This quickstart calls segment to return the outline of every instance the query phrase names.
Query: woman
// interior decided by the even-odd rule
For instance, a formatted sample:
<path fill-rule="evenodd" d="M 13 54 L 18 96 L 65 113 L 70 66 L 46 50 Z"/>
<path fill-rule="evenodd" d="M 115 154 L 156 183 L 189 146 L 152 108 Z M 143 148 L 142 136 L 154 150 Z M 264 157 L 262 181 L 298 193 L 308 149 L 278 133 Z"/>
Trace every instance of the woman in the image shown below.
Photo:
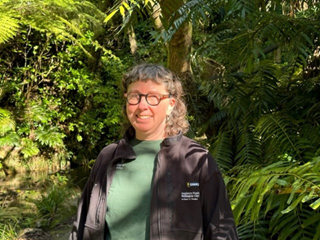
<path fill-rule="evenodd" d="M 186 108 L 182 98 L 183 92 L 181 83 L 172 72 L 160 65 L 152 64 L 142 64 L 135 67 L 123 77 L 122 83 L 124 88 L 126 103 L 124 111 L 129 123 L 127 130 L 123 139 L 104 148 L 99 155 L 93 167 L 88 181 L 83 191 L 78 208 L 77 220 L 74 225 L 69 239 L 99 240 L 146 239 L 176 239 L 180 240 L 197 239 L 237 239 L 235 224 L 223 179 L 217 165 L 208 151 L 199 144 L 183 135 L 188 129 L 189 125 L 186 119 Z"/>

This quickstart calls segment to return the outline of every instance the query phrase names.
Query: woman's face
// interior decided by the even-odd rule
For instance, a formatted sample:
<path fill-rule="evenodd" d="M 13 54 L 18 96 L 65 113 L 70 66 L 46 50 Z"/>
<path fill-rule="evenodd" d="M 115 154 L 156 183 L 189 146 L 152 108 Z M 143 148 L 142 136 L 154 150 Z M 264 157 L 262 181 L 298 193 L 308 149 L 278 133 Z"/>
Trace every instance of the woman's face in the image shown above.
<path fill-rule="evenodd" d="M 127 116 L 131 124 L 134 128 L 136 133 L 136 138 L 140 140 L 159 140 L 165 138 L 165 128 L 166 116 L 170 114 L 173 108 L 175 103 L 175 99 L 173 97 L 169 98 L 163 98 L 157 106 L 152 106 L 148 104 L 145 97 L 141 95 L 141 101 L 136 105 L 131 105 L 128 103 L 126 103 L 126 110 Z M 159 84 L 149 80 L 145 82 L 141 81 L 136 81 L 129 85 L 127 94 L 133 93 L 144 94 L 152 94 L 167 95 L 169 94 L 164 84 Z"/>

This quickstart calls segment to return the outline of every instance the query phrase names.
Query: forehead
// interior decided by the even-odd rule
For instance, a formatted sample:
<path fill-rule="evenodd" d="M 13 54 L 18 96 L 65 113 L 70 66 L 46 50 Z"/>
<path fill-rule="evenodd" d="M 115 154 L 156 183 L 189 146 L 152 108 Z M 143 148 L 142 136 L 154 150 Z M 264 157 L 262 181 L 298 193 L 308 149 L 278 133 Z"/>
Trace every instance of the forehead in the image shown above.
<path fill-rule="evenodd" d="M 128 87 L 128 92 L 138 92 L 142 93 L 155 92 L 160 92 L 167 91 L 166 86 L 165 87 L 164 83 L 158 83 L 154 81 L 150 80 L 144 81 L 140 81 L 140 80 L 130 84 Z"/>

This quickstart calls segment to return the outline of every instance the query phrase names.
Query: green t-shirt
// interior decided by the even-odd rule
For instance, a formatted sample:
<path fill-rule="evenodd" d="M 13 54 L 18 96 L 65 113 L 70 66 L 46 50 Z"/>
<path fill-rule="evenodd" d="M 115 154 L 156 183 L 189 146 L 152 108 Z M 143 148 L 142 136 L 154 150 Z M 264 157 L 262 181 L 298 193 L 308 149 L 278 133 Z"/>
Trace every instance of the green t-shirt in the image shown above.
<path fill-rule="evenodd" d="M 122 240 L 126 239 L 135 240 L 140 240 L 149 239 L 149 219 L 151 196 L 151 188 L 154 170 L 156 156 L 160 149 L 160 144 L 163 140 L 147 141 L 142 141 L 135 139 L 130 142 L 137 156 L 135 160 L 116 164 L 116 171 L 108 194 L 107 203 L 107 208 L 106 219 L 111 237 L 107 235 L 107 240 Z"/>

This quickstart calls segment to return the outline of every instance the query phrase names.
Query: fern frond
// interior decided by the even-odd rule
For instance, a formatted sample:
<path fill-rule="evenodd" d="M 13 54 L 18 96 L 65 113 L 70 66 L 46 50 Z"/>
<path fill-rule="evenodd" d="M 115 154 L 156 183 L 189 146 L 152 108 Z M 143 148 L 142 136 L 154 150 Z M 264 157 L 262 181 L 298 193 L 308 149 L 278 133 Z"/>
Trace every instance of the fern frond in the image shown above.
<path fill-rule="evenodd" d="M 15 130 L 16 123 L 15 122 L 12 117 L 12 115 L 10 111 L 0 108 L 0 136 L 4 136 L 8 131 Z"/>
<path fill-rule="evenodd" d="M 15 132 L 11 132 L 7 134 L 4 137 L 0 137 L 0 147 L 7 146 L 20 146 L 20 138 Z"/>
<path fill-rule="evenodd" d="M 22 138 L 21 141 L 21 148 L 22 146 L 21 153 L 25 156 L 23 157 L 28 158 L 37 155 L 39 153 L 39 149 L 36 143 L 31 140 L 27 138 Z"/>
<path fill-rule="evenodd" d="M 239 165 L 253 164 L 254 165 L 259 164 L 262 162 L 261 151 L 261 142 L 258 136 L 253 132 L 253 128 L 248 127 L 247 129 L 243 128 L 239 130 L 238 134 L 236 134 L 237 148 L 237 153 L 235 157 L 236 164 Z"/>
<path fill-rule="evenodd" d="M 39 104 L 35 103 L 32 103 L 24 109 L 25 120 L 26 119 L 30 121 L 43 122 L 47 122 L 49 118 L 47 109 L 43 106 Z"/>
<path fill-rule="evenodd" d="M 237 228 L 239 239 L 249 239 L 247 240 L 255 239 L 266 240 L 270 238 L 268 238 L 269 232 L 269 222 L 268 220 L 264 220 L 262 216 L 258 221 L 255 222 L 255 224 L 248 223 L 239 225 Z"/>
<path fill-rule="evenodd" d="M 46 145 L 50 147 L 54 147 L 63 145 L 63 139 L 65 136 L 65 135 L 59 132 L 57 128 L 50 127 L 52 128 L 47 127 L 47 128 L 42 127 L 36 130 L 35 129 L 36 140 L 38 140 L 42 145 Z"/>
<path fill-rule="evenodd" d="M 219 166 L 222 172 L 224 172 L 232 168 L 233 164 L 233 158 L 234 152 L 233 154 L 232 148 L 231 133 L 225 132 L 224 133 L 220 133 L 217 137 L 214 143 L 212 150 L 211 150 L 213 155 Z"/>
<path fill-rule="evenodd" d="M 273 236 L 278 236 L 277 239 L 302 239 L 311 240 L 318 239 L 317 234 L 314 230 L 319 228 L 320 224 L 319 220 L 320 216 L 319 212 L 315 212 L 311 210 L 306 206 L 302 205 L 301 207 L 297 208 L 294 212 L 290 214 L 280 215 L 270 221 L 270 229 Z"/>
<path fill-rule="evenodd" d="M 10 15 L 12 14 L 6 14 L 0 11 L 0 44 L 3 43 L 7 42 L 10 39 L 14 37 L 19 30 L 19 21 L 14 17 Z"/>
<path fill-rule="evenodd" d="M 262 116 L 257 124 L 256 130 L 258 135 L 259 134 L 263 137 L 264 141 L 268 141 L 273 147 L 276 153 L 277 152 L 292 154 L 294 157 L 298 157 L 299 161 L 301 159 L 300 152 L 296 145 L 296 141 L 295 137 L 296 135 L 296 131 L 298 124 L 296 120 L 290 116 L 286 114 L 267 114 Z"/>
<path fill-rule="evenodd" d="M 88 57 L 92 58 L 92 56 L 86 48 L 84 44 L 81 40 L 81 38 L 85 39 L 85 32 L 89 31 L 96 33 L 103 31 L 102 22 L 105 16 L 105 14 L 98 9 L 94 4 L 88 1 L 68 1 L 64 0 L 52 1 L 47 1 L 32 0 L 28 1 L 23 1 L 19 4 L 15 4 L 13 1 L 6 4 L 6 8 L 15 13 L 15 17 L 19 18 L 19 23 L 26 25 L 41 32 L 44 31 L 49 34 L 53 34 L 63 41 L 72 41 L 78 45 L 85 53 Z M 97 42 L 95 46 L 98 46 Z M 1 34 L 0 39 L 1 41 Z"/>

